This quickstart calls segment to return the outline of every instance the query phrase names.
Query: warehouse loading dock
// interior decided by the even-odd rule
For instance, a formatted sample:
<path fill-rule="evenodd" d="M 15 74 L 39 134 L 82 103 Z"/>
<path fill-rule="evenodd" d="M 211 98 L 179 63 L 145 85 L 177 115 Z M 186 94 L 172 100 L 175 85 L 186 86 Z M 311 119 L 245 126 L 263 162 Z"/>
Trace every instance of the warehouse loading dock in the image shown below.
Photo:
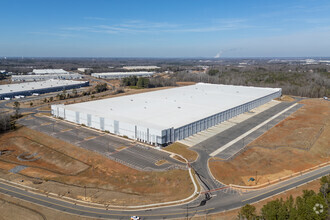
<path fill-rule="evenodd" d="M 52 115 L 56 117 L 60 117 L 66 120 L 119 135 L 144 142 L 157 145 L 165 145 L 183 139 L 252 109 L 268 102 L 275 98 L 281 96 L 281 88 L 266 88 L 252 87 L 199 83 L 194 85 L 158 91 L 106 99 L 69 105 L 52 105 Z"/>

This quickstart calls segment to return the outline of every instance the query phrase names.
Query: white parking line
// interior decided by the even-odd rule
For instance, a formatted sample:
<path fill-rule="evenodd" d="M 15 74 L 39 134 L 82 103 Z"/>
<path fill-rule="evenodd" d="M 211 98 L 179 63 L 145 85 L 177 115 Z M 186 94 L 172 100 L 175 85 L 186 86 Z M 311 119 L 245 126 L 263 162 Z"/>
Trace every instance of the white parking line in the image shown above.
<path fill-rule="evenodd" d="M 208 154 L 212 157 L 216 156 L 218 154 L 228 148 L 232 145 L 239 141 L 250 134 L 258 129 L 269 122 L 277 117 L 282 114 L 299 104 L 296 103 L 287 108 L 275 115 L 258 125 L 253 128 L 240 136 L 233 140 L 221 147 L 216 150 L 210 154 Z"/>

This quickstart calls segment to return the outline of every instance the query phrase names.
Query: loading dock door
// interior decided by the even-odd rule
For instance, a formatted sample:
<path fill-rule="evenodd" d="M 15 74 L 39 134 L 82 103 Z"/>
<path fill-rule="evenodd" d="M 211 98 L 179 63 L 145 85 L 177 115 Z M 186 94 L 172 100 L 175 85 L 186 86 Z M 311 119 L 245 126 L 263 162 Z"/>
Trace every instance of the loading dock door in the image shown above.
<path fill-rule="evenodd" d="M 115 134 L 119 134 L 119 121 L 115 120 L 114 121 L 114 132 Z"/>

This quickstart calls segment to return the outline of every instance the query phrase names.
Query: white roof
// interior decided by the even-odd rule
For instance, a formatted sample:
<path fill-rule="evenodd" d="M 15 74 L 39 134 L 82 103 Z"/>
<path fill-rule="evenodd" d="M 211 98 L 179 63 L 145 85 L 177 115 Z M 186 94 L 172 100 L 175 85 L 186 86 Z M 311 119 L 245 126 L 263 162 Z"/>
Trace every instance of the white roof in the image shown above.
<path fill-rule="evenodd" d="M 158 129 L 177 128 L 190 123 L 207 117 L 256 99 L 274 93 L 282 89 L 235 86 L 199 83 L 194 85 L 150 92 L 105 99 L 68 105 L 64 107 L 65 109 L 82 112 L 124 122 L 131 123 L 145 127 Z"/>
<path fill-rule="evenodd" d="M 67 74 L 68 72 L 62 69 L 33 69 L 33 73 L 38 74 Z"/>
<path fill-rule="evenodd" d="M 10 84 L 0 85 L 0 94 L 15 92 L 28 91 L 32 90 L 48 88 L 62 86 L 70 85 L 74 85 L 84 83 L 83 81 L 64 80 L 60 80 L 53 79 L 49 80 L 36 82 L 28 82 L 24 83 Z"/>
<path fill-rule="evenodd" d="M 81 76 L 81 74 L 75 73 L 70 73 L 68 74 L 58 74 L 42 75 L 14 75 L 10 76 L 14 79 L 17 78 L 15 79 L 34 78 L 39 78 L 52 77 L 56 78 L 55 77 L 59 78 L 60 77 L 70 77 L 77 76 L 75 77 Z"/>
<path fill-rule="evenodd" d="M 142 69 L 157 69 L 161 67 L 155 66 L 124 66 L 123 69 L 132 70 L 137 69 L 135 70 Z"/>

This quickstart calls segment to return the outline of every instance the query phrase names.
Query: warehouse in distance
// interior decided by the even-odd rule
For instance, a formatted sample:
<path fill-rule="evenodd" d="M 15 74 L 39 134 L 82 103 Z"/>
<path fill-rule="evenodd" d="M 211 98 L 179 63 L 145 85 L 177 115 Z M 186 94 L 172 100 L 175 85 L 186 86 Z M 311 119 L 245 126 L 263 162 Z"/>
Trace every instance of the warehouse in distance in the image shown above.
<path fill-rule="evenodd" d="M 89 81 L 83 81 L 61 80 L 57 80 L 51 79 L 53 80 L 49 80 L 37 82 L 27 82 L 23 83 L 11 84 L 0 85 L 0 99 L 8 98 L 12 98 L 16 96 L 28 96 L 33 94 L 34 93 L 40 93 L 38 94 L 60 91 L 66 89 L 70 89 L 83 87 L 89 85 Z"/>
<path fill-rule="evenodd" d="M 141 77 L 151 77 L 154 73 L 155 72 L 140 71 L 138 72 L 116 72 L 98 73 L 93 73 L 90 75 L 97 78 L 110 79 L 118 79 L 132 76 Z"/>

